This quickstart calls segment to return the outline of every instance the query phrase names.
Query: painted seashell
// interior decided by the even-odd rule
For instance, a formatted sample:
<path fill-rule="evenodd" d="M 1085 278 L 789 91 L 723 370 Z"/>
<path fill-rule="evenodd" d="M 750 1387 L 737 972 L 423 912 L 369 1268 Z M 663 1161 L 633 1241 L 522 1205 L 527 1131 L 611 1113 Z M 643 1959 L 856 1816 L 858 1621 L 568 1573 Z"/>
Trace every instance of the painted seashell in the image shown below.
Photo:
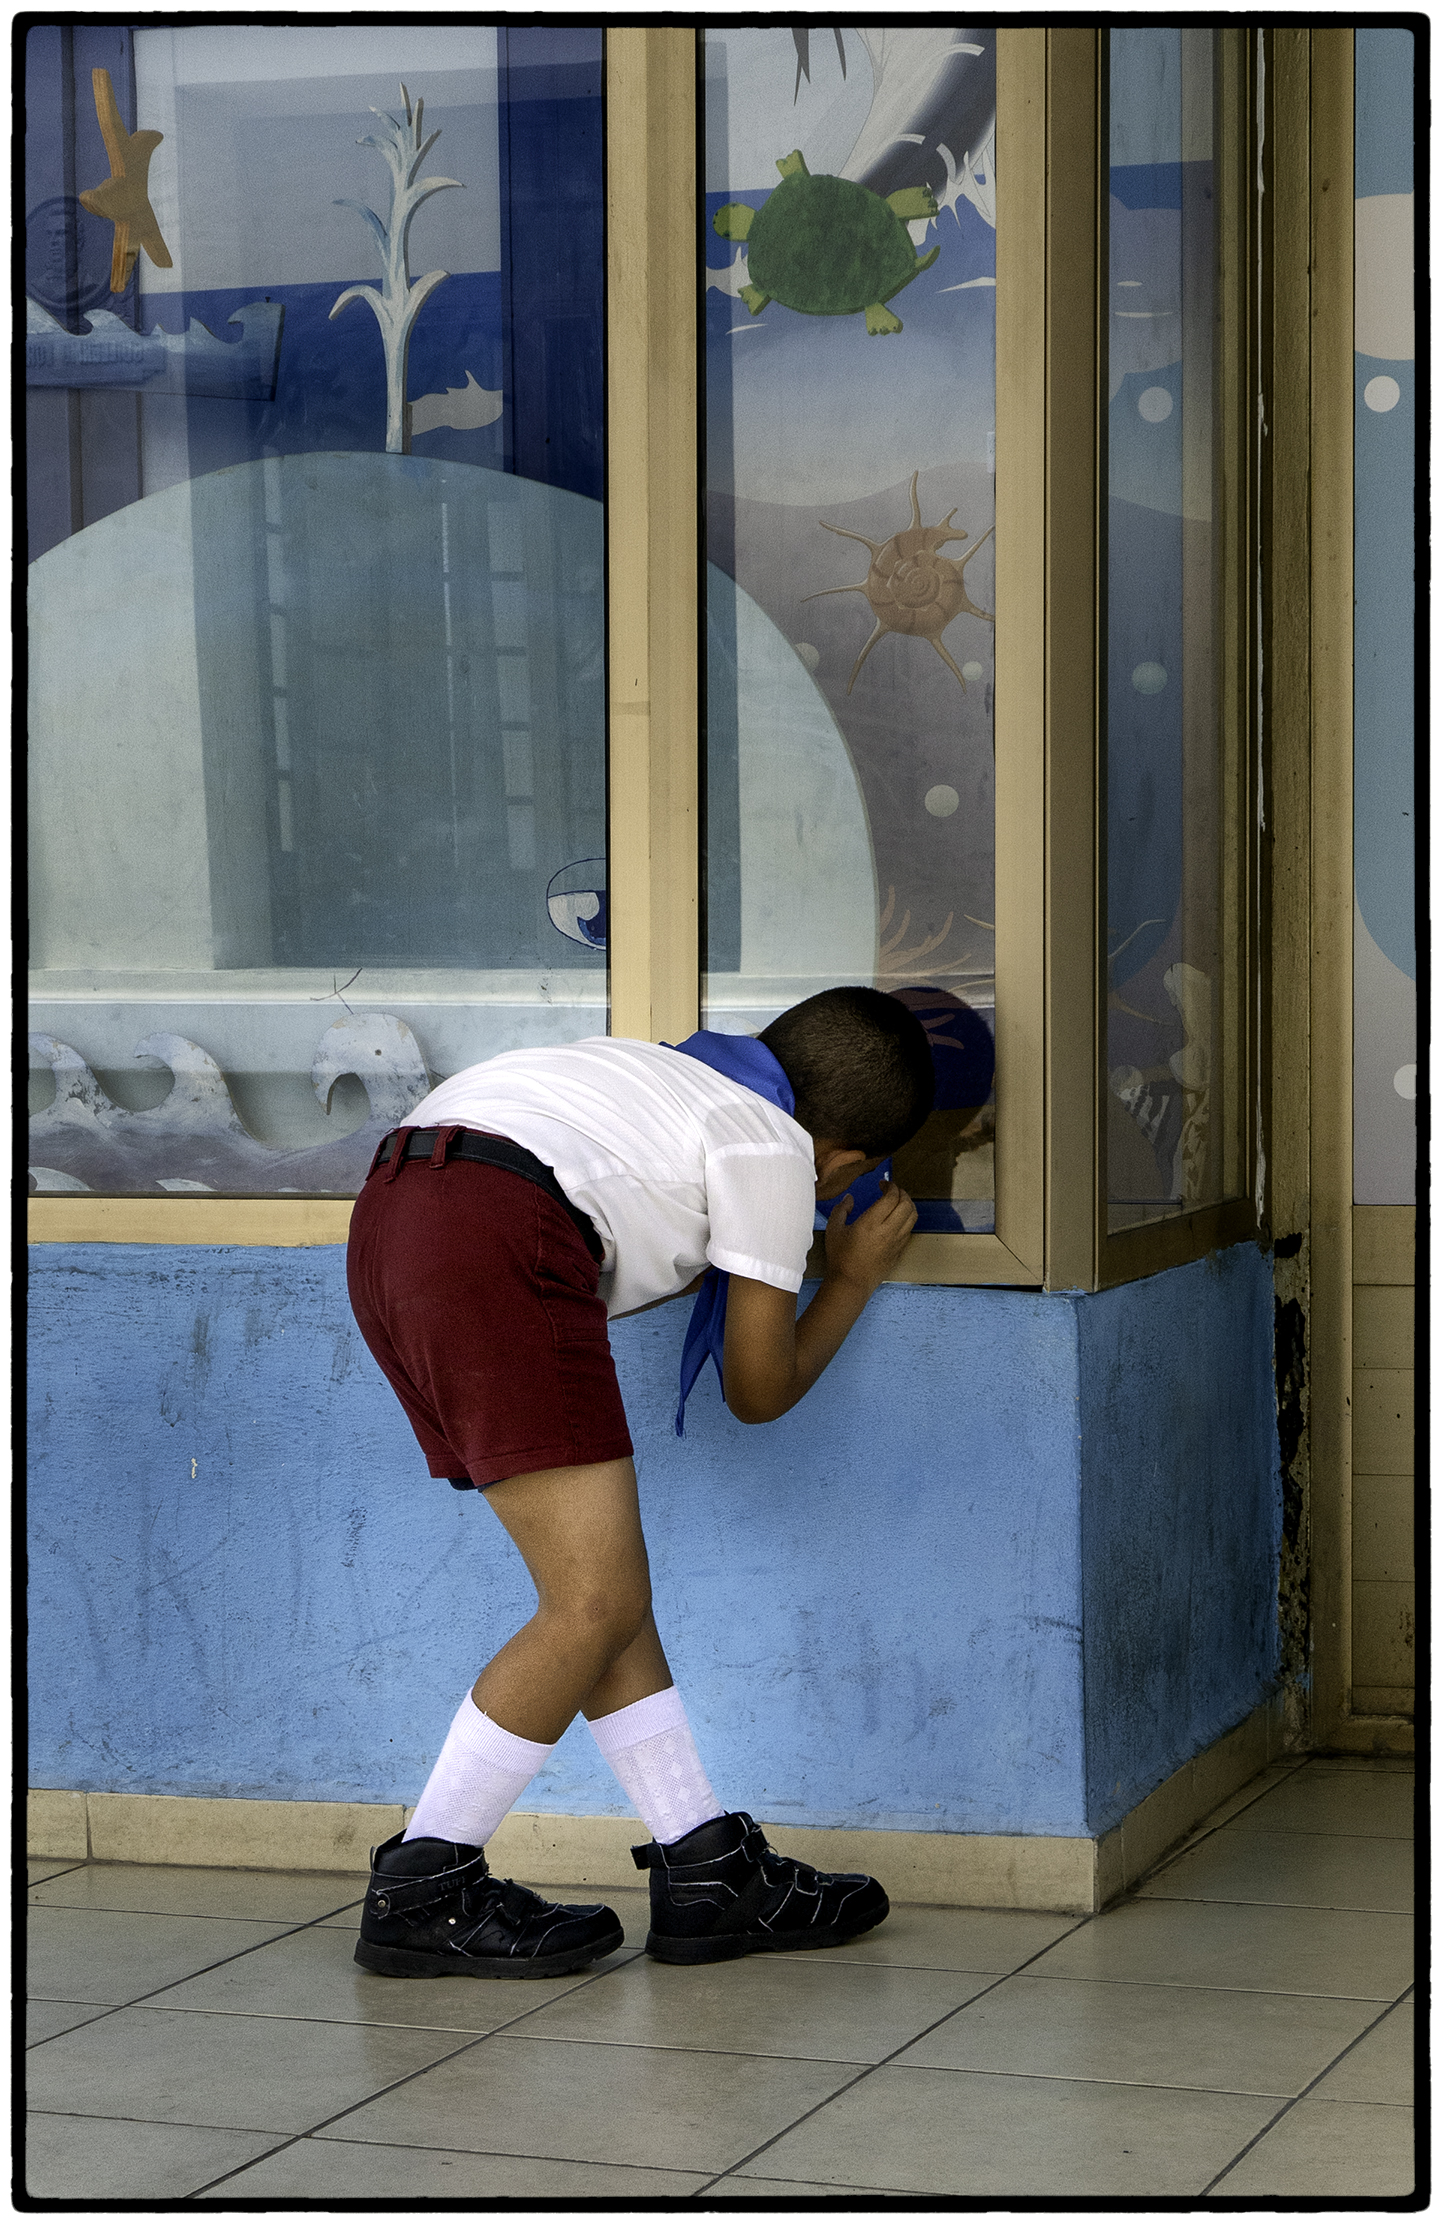
<path fill-rule="evenodd" d="M 922 525 L 918 500 L 919 470 L 910 481 L 912 524 L 881 544 L 866 536 L 818 519 L 826 530 L 862 542 L 872 553 L 866 581 L 848 586 L 823 590 L 803 600 L 819 599 L 821 594 L 864 593 L 877 621 L 853 668 L 847 688 L 848 696 L 871 649 L 885 633 L 893 632 L 928 640 L 965 689 L 967 680 L 940 638 L 953 619 L 965 612 L 991 623 L 995 617 L 971 602 L 965 587 L 965 568 L 995 531 L 991 526 L 962 558 L 941 554 L 946 543 L 964 541 L 970 536 L 952 526 L 955 508 L 937 525 Z"/>

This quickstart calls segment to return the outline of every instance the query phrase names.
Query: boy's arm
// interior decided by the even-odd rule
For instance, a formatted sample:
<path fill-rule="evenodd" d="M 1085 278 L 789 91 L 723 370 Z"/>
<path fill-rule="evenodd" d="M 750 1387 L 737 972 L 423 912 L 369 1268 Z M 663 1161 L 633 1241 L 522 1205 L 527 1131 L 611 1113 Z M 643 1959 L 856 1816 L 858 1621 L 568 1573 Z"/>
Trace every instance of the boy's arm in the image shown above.
<path fill-rule="evenodd" d="M 757 1423 L 776 1419 L 797 1403 L 831 1361 L 874 1290 L 896 1267 L 916 1221 L 916 1208 L 905 1191 L 890 1183 L 880 1199 L 851 1224 L 849 1197 L 832 1214 L 826 1234 L 827 1269 L 820 1290 L 798 1321 L 793 1293 L 738 1275 L 731 1276 L 727 1308 L 724 1359 L 726 1403 L 742 1422 Z"/>

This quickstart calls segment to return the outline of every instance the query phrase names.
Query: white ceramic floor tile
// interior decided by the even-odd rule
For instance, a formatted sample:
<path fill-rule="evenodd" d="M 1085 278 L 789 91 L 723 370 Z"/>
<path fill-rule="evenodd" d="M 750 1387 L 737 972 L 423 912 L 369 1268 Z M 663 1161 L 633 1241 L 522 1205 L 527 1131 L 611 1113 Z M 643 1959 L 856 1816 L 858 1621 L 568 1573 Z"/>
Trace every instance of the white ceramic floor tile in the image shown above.
<path fill-rule="evenodd" d="M 25 2188 L 32 2198 L 56 2201 L 163 2201 L 184 2199 L 217 2177 L 250 2160 L 272 2142 L 274 2135 L 199 2126 L 32 2113 L 26 2121 Z"/>
<path fill-rule="evenodd" d="M 684 2049 L 722 2049 L 729 2053 L 862 2063 L 879 2061 L 995 1980 L 986 1975 L 834 1962 L 828 1952 L 752 1958 L 692 1968 L 665 1966 L 643 1956 L 625 1968 L 538 2009 L 518 2029 L 517 2036 Z"/>
<path fill-rule="evenodd" d="M 330 2128 L 339 2139 L 453 2148 L 461 2141 L 471 2150 L 714 2174 L 731 2167 L 857 2075 L 854 2065 L 561 2041 L 531 2041 L 500 2034 L 415 2079 L 402 2090 L 357 2109 Z"/>
<path fill-rule="evenodd" d="M 1007 1980 L 927 2034 L 898 2059 L 906 2065 L 1288 2096 L 1299 2094 L 1367 2025 L 1377 2012 L 1373 2002 L 1129 1983 L 1071 1982 L 1022 1976 Z"/>
<path fill-rule="evenodd" d="M 308 1922 L 340 1911 L 361 1898 L 354 1876 L 124 1864 L 92 1864 L 65 1872 L 29 1892 L 31 1907 L 60 1907 L 261 1921 L 275 1924 Z"/>
<path fill-rule="evenodd" d="M 1239 1823 L 1229 1826 L 1151 1876 L 1140 1888 L 1139 1897 L 1241 1902 L 1410 1914 L 1413 1902 L 1413 1851 L 1410 1840 L 1388 1837 L 1335 1836 L 1242 1829 Z"/>
<path fill-rule="evenodd" d="M 716 2180 L 708 2189 L 710 2195 L 770 2204 L 784 2210 L 799 2200 L 817 2198 L 835 2201 L 851 2196 L 869 2202 L 892 2190 L 904 2195 L 904 2189 L 895 2189 L 761 2178 L 734 2172 Z"/>
<path fill-rule="evenodd" d="M 1410 1917 L 1385 1913 L 1171 1900 L 1155 1897 L 1126 1902 L 1076 1931 L 1029 1966 L 1028 1975 L 1187 1985 L 1389 2001 L 1398 1998 L 1414 1980 L 1413 1931 Z"/>
<path fill-rule="evenodd" d="M 1299 2101 L 1213 2189 L 1214 2199 L 1267 2198 L 1378 2199 L 1409 2194 L 1415 2185 L 1415 2157 L 1412 2112 L 1409 2108 L 1309 2100 Z"/>
<path fill-rule="evenodd" d="M 185 2014 L 131 2007 L 55 2038 L 26 2055 L 30 2105 L 51 2113 L 69 2113 L 286 2133 L 307 2131 L 467 2042 L 456 2033 L 242 2016 Z"/>
<path fill-rule="evenodd" d="M 548 1899 L 609 1902 L 625 1922 L 629 1947 L 599 1970 L 545 1984 L 387 1981 L 356 1969 L 352 1956 L 363 1879 L 48 1861 L 34 1865 L 30 2080 L 32 2193 L 54 2199 L 179 2200 L 222 2177 L 224 2193 L 255 2201 L 684 2203 L 719 2176 L 715 2197 L 782 2208 L 814 2197 L 1195 2198 L 1222 2172 L 1218 2199 L 1398 2195 L 1410 2184 L 1410 2001 L 1374 2020 L 1412 1982 L 1411 1925 L 1400 1904 L 1411 1767 L 1342 1758 L 1269 1772 L 1268 1784 L 1122 1906 L 1095 1920 L 1002 1911 L 898 1908 L 880 1930 L 833 1952 L 676 1970 L 640 1957 L 649 1915 L 645 1888 L 542 1887 Z"/>
<path fill-rule="evenodd" d="M 1011 1973 L 1077 1925 L 1077 1917 L 998 1909 L 958 1909 L 897 1905 L 880 1928 L 826 1952 L 827 1963 L 841 1960 L 901 1967 L 960 1970 L 993 1974 Z"/>
<path fill-rule="evenodd" d="M 302 2139 L 229 2178 L 217 2194 L 248 2200 L 403 2202 L 461 2201 L 477 2203 L 512 2200 L 590 2203 L 681 2202 L 707 2184 L 706 2175 L 529 2157 L 477 2154 L 439 2149 Z"/>
<path fill-rule="evenodd" d="M 26 2047 L 39 2044 L 63 2032 L 112 2012 L 103 2005 L 36 2000 L 26 2002 Z"/>
<path fill-rule="evenodd" d="M 155 1996 L 153 2005 L 170 2010 L 449 2030 L 462 2034 L 489 2032 L 587 1983 L 596 1969 L 608 1970 L 622 1961 L 620 1953 L 571 1976 L 529 1980 L 481 1979 L 463 1975 L 427 1980 L 389 1978 L 363 1970 L 354 1961 L 354 1934 L 330 1924 L 299 1931 Z"/>
<path fill-rule="evenodd" d="M 1268 2098 L 886 2066 L 815 2112 L 736 2173 L 738 2182 L 751 2175 L 976 2199 L 1110 2197 L 1138 2199 L 1196 2195 L 1268 2120 L 1278 2103 Z"/>
<path fill-rule="evenodd" d="M 1412 2105 L 1415 2061 L 1414 2003 L 1410 1998 L 1398 2003 L 1306 2096 L 1313 2100 Z"/>
<path fill-rule="evenodd" d="M 1353 1771 L 1326 1773 L 1308 1766 L 1239 1814 L 1230 1826 L 1233 1830 L 1412 1839 L 1414 1823 L 1414 1776 L 1408 1774 Z"/>
<path fill-rule="evenodd" d="M 285 1928 L 282 1924 L 61 1908 L 29 1909 L 27 1980 L 31 1997 L 118 2005 L 134 2001 L 228 1957 L 265 1943 Z"/>

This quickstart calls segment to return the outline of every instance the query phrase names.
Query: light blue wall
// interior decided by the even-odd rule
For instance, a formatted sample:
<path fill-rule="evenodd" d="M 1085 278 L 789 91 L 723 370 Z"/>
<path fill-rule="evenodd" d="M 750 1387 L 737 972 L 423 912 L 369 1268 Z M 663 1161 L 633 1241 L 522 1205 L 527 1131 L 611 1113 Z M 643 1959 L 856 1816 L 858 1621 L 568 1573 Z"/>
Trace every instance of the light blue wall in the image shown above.
<path fill-rule="evenodd" d="M 1082 1503 L 1085 1724 L 1088 1827 L 1098 1835 L 1136 1805 L 1156 1783 L 1231 1727 L 1270 1684 L 1279 1664 L 1276 1569 L 1282 1493 L 1273 1419 L 1273 1285 L 1268 1260 L 1252 1246 L 1240 1246 L 1192 1265 L 1078 1302 L 1079 1377 L 1082 1388 Z"/>
<path fill-rule="evenodd" d="M 1266 1262 L 1243 1250 L 1100 1298 L 995 1291 L 886 1288 L 806 1404 L 767 1430 L 732 1422 L 709 1381 L 691 1400 L 684 1443 L 670 1431 L 684 1306 L 620 1325 L 614 1338 L 638 1459 L 660 1622 L 718 1792 L 774 1821 L 1068 1835 L 1098 1829 L 1256 1703 L 1274 1673 L 1277 1521 Z M 531 1611 L 531 1590 L 512 1548 L 480 1500 L 427 1479 L 403 1418 L 350 1323 L 341 1251 L 44 1246 L 32 1253 L 30 1638 L 33 1723 L 29 1781 L 57 1788 L 358 1800 L 413 1800 L 459 1698 L 485 1657 Z M 572 1814 L 626 1812 L 583 1727 L 571 1729 L 526 1804 Z"/>

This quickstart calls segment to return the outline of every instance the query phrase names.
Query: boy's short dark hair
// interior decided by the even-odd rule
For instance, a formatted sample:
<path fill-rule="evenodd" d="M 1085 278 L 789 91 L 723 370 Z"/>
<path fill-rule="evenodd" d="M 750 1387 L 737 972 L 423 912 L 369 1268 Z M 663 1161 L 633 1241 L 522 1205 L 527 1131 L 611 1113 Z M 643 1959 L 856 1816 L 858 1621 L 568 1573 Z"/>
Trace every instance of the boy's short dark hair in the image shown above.
<path fill-rule="evenodd" d="M 810 1133 L 876 1158 L 896 1150 L 919 1130 L 932 1108 L 935 1085 L 933 1059 L 921 1021 L 894 997 L 872 988 L 847 986 L 826 990 L 787 1010 L 758 1037 L 784 1069 L 796 1097 L 795 1119 Z"/>

